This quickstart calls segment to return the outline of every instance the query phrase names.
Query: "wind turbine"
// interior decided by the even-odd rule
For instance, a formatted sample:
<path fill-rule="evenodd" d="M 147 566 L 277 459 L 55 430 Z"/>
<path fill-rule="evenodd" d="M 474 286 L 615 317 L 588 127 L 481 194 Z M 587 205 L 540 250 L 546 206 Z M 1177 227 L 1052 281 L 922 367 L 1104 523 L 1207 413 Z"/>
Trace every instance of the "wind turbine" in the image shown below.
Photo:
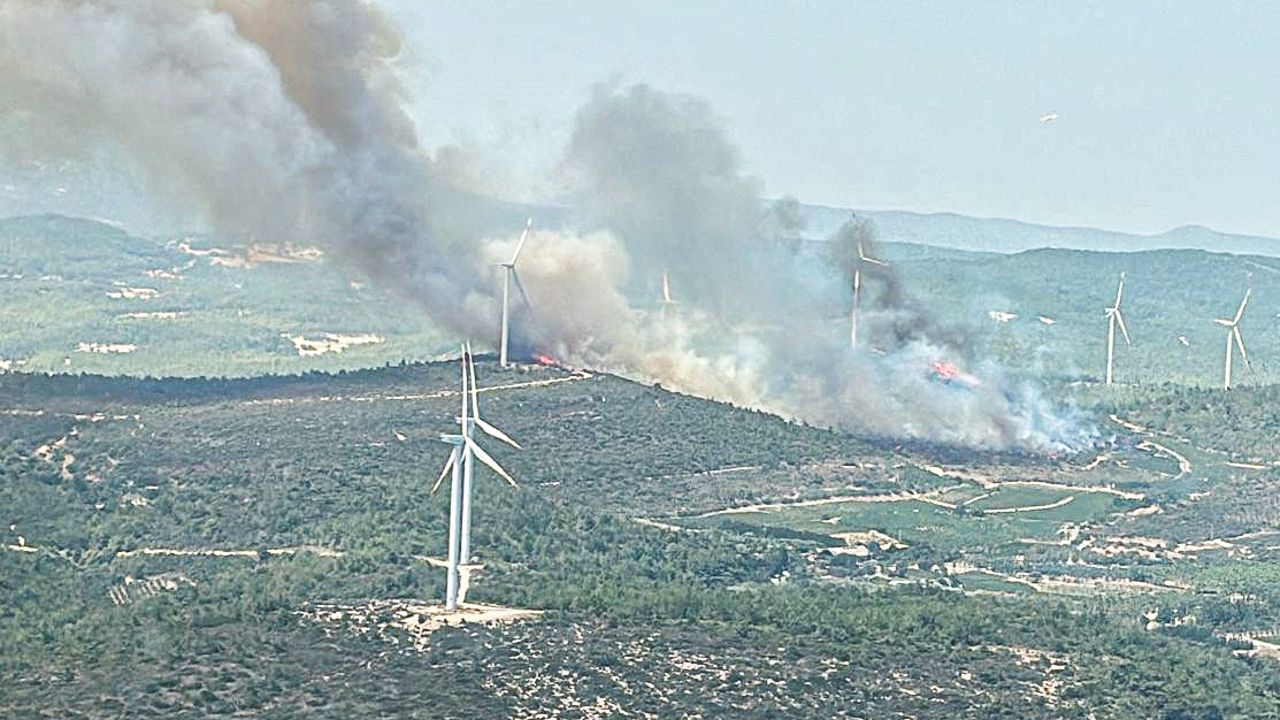
<path fill-rule="evenodd" d="M 525 289 L 516 271 L 515 266 L 530 232 L 532 224 L 532 218 L 528 218 L 510 261 L 498 265 L 504 269 L 502 293 L 501 331 L 499 359 L 502 367 L 508 367 L 509 323 L 509 287 L 513 281 L 527 306 L 532 307 Z"/>
<path fill-rule="evenodd" d="M 1251 286 L 1246 292 L 1233 318 L 1229 320 L 1225 319 L 1215 319 L 1214 322 L 1228 328 L 1226 343 L 1226 353 L 1224 377 L 1224 389 L 1230 389 L 1232 382 L 1233 360 L 1233 344 L 1238 348 L 1243 362 L 1248 368 L 1249 362 L 1239 327 L 1241 320 L 1252 292 Z"/>
<path fill-rule="evenodd" d="M 888 267 L 888 262 L 868 257 L 865 253 L 860 239 L 856 244 L 858 259 L 854 272 L 853 283 L 853 296 L 850 314 L 850 336 L 851 346 L 856 349 L 861 290 L 861 272 L 864 264 Z"/>
<path fill-rule="evenodd" d="M 445 609 L 451 612 L 457 608 L 459 585 L 459 563 L 469 562 L 470 540 L 471 490 L 474 458 L 478 458 L 514 487 L 517 483 L 498 463 L 470 437 L 477 426 L 481 431 L 518 447 L 514 441 L 472 412 L 472 408 L 478 396 L 474 378 L 474 367 L 469 348 L 463 345 L 461 382 L 462 412 L 458 419 L 461 432 L 457 434 L 441 434 L 440 440 L 452 446 L 451 454 L 432 489 L 432 495 L 438 490 L 446 476 L 451 476 L 450 514 L 447 559 L 446 563 L 447 579 Z"/>
<path fill-rule="evenodd" d="M 460 552 L 461 563 L 471 562 L 471 525 L 473 456 L 478 458 L 514 487 L 518 486 L 513 478 L 476 444 L 471 442 L 464 453 L 462 510 L 461 525 Z M 480 417 L 474 359 L 469 342 L 466 348 L 466 357 L 469 373 L 471 400 L 471 410 L 470 425 L 467 429 L 468 439 L 474 429 L 478 428 L 485 434 L 518 449 L 522 449 L 520 445 L 504 433 Z"/>
<path fill-rule="evenodd" d="M 459 418 L 464 434 L 441 434 L 439 440 L 452 446 L 449 457 L 432 489 L 432 495 L 438 489 L 446 476 L 451 476 L 451 487 L 449 511 L 448 548 L 445 568 L 447 579 L 446 588 L 445 609 L 451 612 L 457 609 L 459 577 L 459 547 L 458 543 L 460 530 L 463 453 L 465 443 L 466 418 Z M 464 358 L 462 374 L 463 400 L 464 406 L 463 415 L 466 416 L 466 396 L 467 370 Z"/>
<path fill-rule="evenodd" d="M 1125 279 L 1125 274 L 1121 272 L 1119 281 L 1116 299 L 1113 305 L 1104 310 L 1108 321 L 1107 340 L 1107 358 L 1105 384 L 1110 386 L 1113 382 L 1113 371 L 1115 336 L 1115 331 L 1118 324 L 1127 345 L 1131 345 L 1131 340 L 1121 312 L 1121 304 Z"/>

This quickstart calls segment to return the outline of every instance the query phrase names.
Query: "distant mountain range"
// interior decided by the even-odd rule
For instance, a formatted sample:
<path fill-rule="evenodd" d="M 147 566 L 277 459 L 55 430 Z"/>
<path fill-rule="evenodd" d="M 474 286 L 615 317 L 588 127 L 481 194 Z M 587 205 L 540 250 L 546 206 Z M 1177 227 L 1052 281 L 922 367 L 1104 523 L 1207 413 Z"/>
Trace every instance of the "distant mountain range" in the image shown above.
<path fill-rule="evenodd" d="M 976 251 L 1010 253 L 1042 248 L 1056 248 L 1116 252 L 1129 252 L 1162 249 L 1196 249 L 1224 253 L 1280 256 L 1280 239 L 1219 232 L 1202 226 L 1185 226 L 1155 235 L 1142 235 L 1085 227 L 1055 227 L 1007 219 L 973 217 L 952 213 L 919 213 L 903 211 L 858 211 L 858 215 L 873 219 L 883 241 L 920 244 Z M 802 205 L 802 215 L 806 221 L 805 235 L 811 238 L 826 238 L 850 217 L 851 209 L 811 205 Z"/>
<path fill-rule="evenodd" d="M 975 217 L 952 213 L 923 213 L 887 210 L 857 210 L 857 214 L 874 219 L 883 241 L 978 251 L 1010 253 L 1042 248 L 1124 252 L 1164 249 L 1195 249 L 1224 253 L 1280 256 L 1280 239 L 1219 232 L 1202 226 L 1185 226 L 1154 235 L 1142 235 L 1085 227 L 1056 227 L 1008 219 Z M 0 166 L 0 218 L 49 213 L 92 218 L 109 218 L 139 235 L 175 234 L 194 229 L 195 217 L 184 218 L 150 202 L 136 179 L 78 170 L 52 169 L 9 175 Z M 518 227 L 527 213 L 542 227 L 572 226 L 574 213 L 565 206 L 518 204 L 458 192 L 459 198 L 481 211 L 482 223 L 469 229 L 485 233 L 501 233 L 504 227 Z M 804 236 L 810 239 L 826 239 L 848 219 L 851 209 L 816 205 L 800 204 L 800 216 L 805 222 Z"/>

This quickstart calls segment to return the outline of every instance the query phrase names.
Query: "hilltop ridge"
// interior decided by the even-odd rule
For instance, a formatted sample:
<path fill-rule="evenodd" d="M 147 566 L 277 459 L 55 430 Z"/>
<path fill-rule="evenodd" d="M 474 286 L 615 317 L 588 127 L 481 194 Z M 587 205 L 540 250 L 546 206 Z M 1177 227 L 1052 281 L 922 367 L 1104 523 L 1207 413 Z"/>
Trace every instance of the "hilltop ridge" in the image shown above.
<path fill-rule="evenodd" d="M 1054 248 L 1119 252 L 1128 252 L 1163 249 L 1195 249 L 1217 252 L 1280 256 L 1280 240 L 1268 237 L 1226 233 L 1199 225 L 1186 225 L 1153 235 L 1144 235 L 1090 227 L 1064 227 L 1038 224 L 1014 219 L 977 217 L 948 212 L 928 213 L 894 210 L 861 210 L 802 204 L 802 216 L 807 223 L 803 234 L 812 239 L 828 237 L 854 212 L 874 220 L 883 241 L 921 244 L 974 251 L 1009 253 L 1041 248 Z"/>

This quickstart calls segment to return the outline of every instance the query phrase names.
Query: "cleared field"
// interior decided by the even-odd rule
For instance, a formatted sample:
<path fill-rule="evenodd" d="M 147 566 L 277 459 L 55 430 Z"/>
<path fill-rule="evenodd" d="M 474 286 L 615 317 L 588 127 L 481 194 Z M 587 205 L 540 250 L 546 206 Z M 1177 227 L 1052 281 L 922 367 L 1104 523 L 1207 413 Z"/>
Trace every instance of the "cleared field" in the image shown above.
<path fill-rule="evenodd" d="M 770 535 L 794 537 L 822 542 L 824 538 L 843 532 L 879 530 L 912 546 L 925 546 L 937 549 L 969 549 L 1014 543 L 1023 538 L 1049 540 L 1055 537 L 1062 525 L 1104 520 L 1112 514 L 1130 509 L 1135 503 L 1112 494 L 1065 488 L 1032 487 L 1001 487 L 984 495 L 976 495 L 972 503 L 948 507 L 930 498 L 867 502 L 852 500 L 833 504 L 785 506 L 770 510 L 720 514 L 708 517 L 683 519 L 681 523 L 689 527 L 715 527 L 751 531 L 757 528 Z"/>

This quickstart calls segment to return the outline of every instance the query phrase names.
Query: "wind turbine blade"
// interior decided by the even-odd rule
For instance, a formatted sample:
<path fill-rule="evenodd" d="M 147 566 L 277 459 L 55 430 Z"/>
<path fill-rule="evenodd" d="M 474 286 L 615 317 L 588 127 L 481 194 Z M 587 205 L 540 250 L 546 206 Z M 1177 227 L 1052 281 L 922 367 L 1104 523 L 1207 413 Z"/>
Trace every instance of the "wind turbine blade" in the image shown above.
<path fill-rule="evenodd" d="M 462 403 L 462 409 L 460 421 L 462 428 L 462 436 L 467 436 L 467 429 L 469 413 L 468 370 L 468 354 L 465 344 L 462 347 L 462 383 L 461 387 Z"/>
<path fill-rule="evenodd" d="M 1233 320 L 1233 325 L 1239 322 L 1250 298 L 1250 296 L 1252 291 L 1250 287 L 1246 292 L 1244 297 Z"/>
<path fill-rule="evenodd" d="M 482 419 L 477 415 L 474 420 L 476 424 L 484 433 L 517 449 L 523 449 L 520 445 L 500 430 Z"/>
<path fill-rule="evenodd" d="M 514 487 L 518 487 L 516 481 L 485 451 L 476 443 L 468 437 L 464 437 L 464 442 L 474 455 L 501 477 Z"/>
<path fill-rule="evenodd" d="M 474 420 L 480 422 L 480 414 L 478 406 L 478 392 L 475 369 L 474 357 L 471 350 L 470 342 L 468 341 L 467 346 L 472 414 Z"/>
<path fill-rule="evenodd" d="M 1113 307 L 1118 309 L 1120 306 L 1124 289 L 1125 275 L 1121 273 L 1117 291 L 1116 299 Z"/>
<path fill-rule="evenodd" d="M 1215 323 L 1229 328 L 1234 326 L 1234 322 L 1230 320 L 1224 319 L 1214 319 L 1213 322 Z"/>
<path fill-rule="evenodd" d="M 1238 326 L 1234 326 L 1232 329 L 1232 333 L 1242 358 L 1246 366 L 1250 365 L 1249 359 L 1243 343 L 1242 336 Z"/>
<path fill-rule="evenodd" d="M 857 244 L 858 257 L 861 262 L 869 264 L 887 267 L 888 263 L 882 260 L 876 259 L 865 255 L 863 244 L 859 241 Z"/>
<path fill-rule="evenodd" d="M 524 303 L 530 312 L 533 313 L 533 307 L 528 294 L 517 272 L 513 266 L 509 271 L 511 276 L 519 292 Z"/>
<path fill-rule="evenodd" d="M 526 225 L 521 234 L 514 252 L 510 261 L 509 265 L 513 267 L 517 261 L 528 238 L 531 229 L 532 221 L 531 217 L 527 219 Z"/>
<path fill-rule="evenodd" d="M 671 298 L 668 273 L 664 271 L 661 278 L 662 284 L 662 293 L 663 301 L 668 304 L 672 302 Z"/>
<path fill-rule="evenodd" d="M 1131 345 L 1131 339 L 1124 321 L 1122 313 L 1116 311 L 1114 315 L 1118 323 L 1120 329 L 1125 339 L 1126 345 Z"/>
<path fill-rule="evenodd" d="M 448 476 L 454 465 L 455 461 L 456 453 L 451 451 L 447 461 L 443 469 L 431 490 L 431 494 L 434 495 L 441 485 L 446 476 Z"/>

